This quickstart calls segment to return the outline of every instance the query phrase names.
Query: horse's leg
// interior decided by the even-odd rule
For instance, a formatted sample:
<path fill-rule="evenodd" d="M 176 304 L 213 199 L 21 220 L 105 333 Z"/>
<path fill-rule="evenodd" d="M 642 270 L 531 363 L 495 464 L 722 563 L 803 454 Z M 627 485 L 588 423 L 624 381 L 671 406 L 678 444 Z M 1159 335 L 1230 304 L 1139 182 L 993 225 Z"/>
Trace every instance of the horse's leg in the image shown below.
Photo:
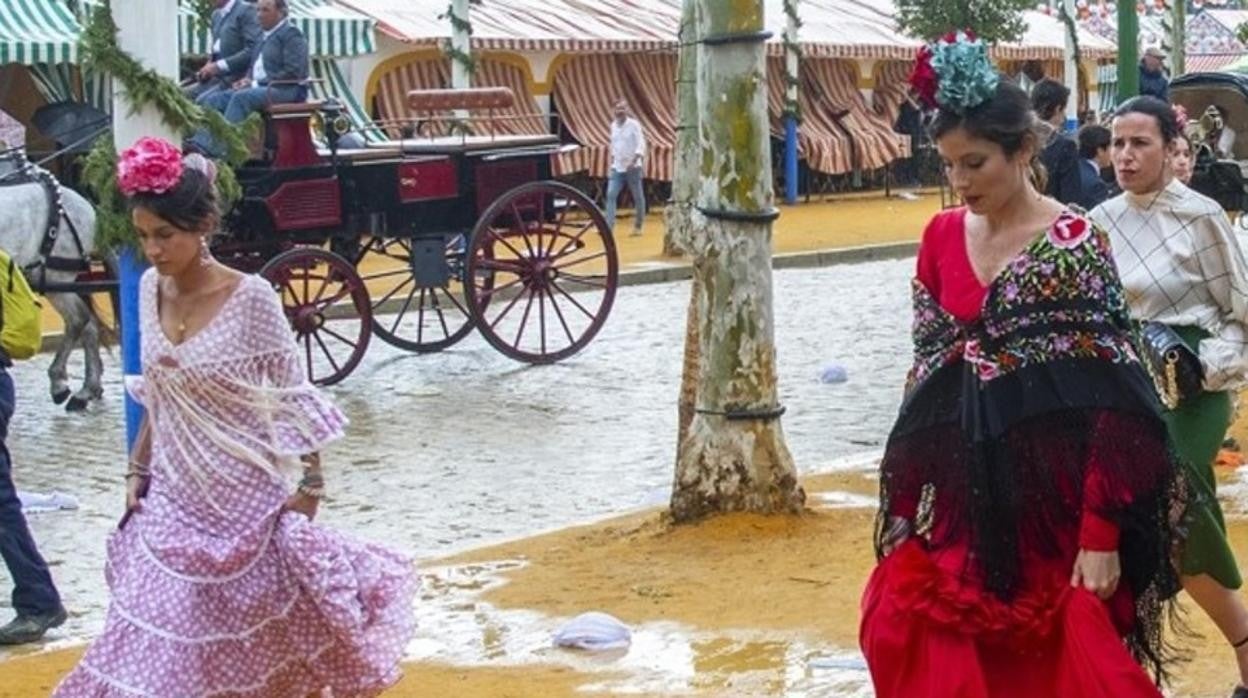
<path fill-rule="evenodd" d="M 73 349 L 77 344 L 88 315 L 79 306 L 82 302 L 76 295 L 65 293 L 50 293 L 46 297 L 61 317 L 64 325 L 62 340 L 48 369 L 52 399 L 55 404 L 62 404 L 71 397 L 71 391 L 68 384 L 67 361 Z"/>
<path fill-rule="evenodd" d="M 79 411 L 85 409 L 89 401 L 101 399 L 103 392 L 102 383 L 103 365 L 101 357 L 100 338 L 101 330 L 100 321 L 90 305 L 88 299 L 80 297 L 80 302 L 86 309 L 86 322 L 81 333 L 81 345 L 84 355 L 85 375 L 82 388 L 70 400 L 66 407 L 67 411 Z"/>

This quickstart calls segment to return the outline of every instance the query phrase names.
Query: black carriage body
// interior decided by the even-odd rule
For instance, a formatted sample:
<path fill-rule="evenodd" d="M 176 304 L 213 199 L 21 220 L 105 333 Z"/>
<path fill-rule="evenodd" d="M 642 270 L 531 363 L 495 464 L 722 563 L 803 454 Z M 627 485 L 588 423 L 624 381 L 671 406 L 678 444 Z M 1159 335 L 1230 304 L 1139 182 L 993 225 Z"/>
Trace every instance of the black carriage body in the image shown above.
<path fill-rule="evenodd" d="M 286 169 L 255 166 L 240 168 L 238 175 L 245 195 L 228 218 L 227 227 L 235 241 L 251 246 L 278 248 L 290 244 L 315 244 L 338 240 L 344 243 L 366 236 L 418 238 L 455 236 L 470 231 L 483 211 L 506 192 L 522 184 L 551 178 L 551 157 L 558 147 L 509 149 L 500 143 L 498 147 L 473 149 L 449 146 L 441 154 L 424 147 L 423 152 L 407 153 L 385 149 L 346 152 L 319 165 Z"/>
<path fill-rule="evenodd" d="M 278 291 L 306 361 L 308 374 L 320 385 L 341 381 L 357 366 L 374 334 L 393 346 L 416 352 L 442 351 L 478 329 L 491 345 L 513 358 L 531 363 L 554 362 L 580 351 L 598 332 L 611 308 L 617 282 L 618 256 L 601 210 L 581 192 L 551 180 L 552 158 L 565 150 L 554 136 L 483 136 L 405 140 L 357 150 L 317 151 L 309 135 L 307 111 L 291 108 L 269 118 L 280 130 L 267 160 L 237 170 L 243 196 L 226 218 L 226 234 L 213 247 L 219 258 L 237 268 L 262 274 Z"/>
<path fill-rule="evenodd" d="M 1248 209 L 1248 188 L 1242 163 L 1248 162 L 1248 75 L 1233 73 L 1207 72 L 1185 74 L 1174 79 L 1170 86 L 1171 102 L 1183 106 L 1192 121 L 1198 121 L 1210 106 L 1220 106 L 1226 113 L 1225 126 L 1233 129 L 1237 135 L 1232 158 L 1219 160 L 1214 157 L 1211 151 L 1200 143 L 1193 143 L 1194 166 L 1190 186 L 1195 190 L 1215 200 L 1227 211 L 1242 212 Z"/>

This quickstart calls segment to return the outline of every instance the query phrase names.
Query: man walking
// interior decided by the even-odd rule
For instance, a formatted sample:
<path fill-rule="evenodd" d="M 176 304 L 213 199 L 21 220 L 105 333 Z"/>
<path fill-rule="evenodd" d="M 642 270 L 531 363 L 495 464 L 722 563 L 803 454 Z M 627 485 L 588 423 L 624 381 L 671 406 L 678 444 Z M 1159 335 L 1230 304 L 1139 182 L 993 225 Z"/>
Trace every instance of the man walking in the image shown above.
<path fill-rule="evenodd" d="M 67 616 L 46 564 L 37 549 L 22 512 L 11 472 L 11 457 L 5 445 L 10 421 L 15 409 L 15 388 L 7 369 L 11 364 L 8 355 L 0 348 L 0 551 L 13 581 L 12 603 L 17 618 L 0 628 L 0 646 L 36 642 L 50 629 L 64 624 Z"/>
<path fill-rule="evenodd" d="M 643 174 L 642 168 L 646 149 L 645 137 L 640 124 L 631 114 L 629 106 L 622 98 L 614 106 L 614 118 L 611 124 L 611 163 L 606 198 L 606 214 L 608 227 L 613 233 L 615 228 L 617 201 L 623 186 L 627 184 L 635 206 L 634 236 L 641 236 L 645 215 L 645 198 L 642 184 Z"/>
<path fill-rule="evenodd" d="M 253 52 L 261 37 L 261 30 L 255 6 L 245 0 L 216 0 L 217 9 L 213 11 L 211 18 L 211 28 L 213 40 L 212 56 L 196 74 L 196 81 L 186 89 L 188 96 L 202 104 L 206 97 L 216 91 L 229 89 L 234 84 L 246 76 L 251 65 Z"/>

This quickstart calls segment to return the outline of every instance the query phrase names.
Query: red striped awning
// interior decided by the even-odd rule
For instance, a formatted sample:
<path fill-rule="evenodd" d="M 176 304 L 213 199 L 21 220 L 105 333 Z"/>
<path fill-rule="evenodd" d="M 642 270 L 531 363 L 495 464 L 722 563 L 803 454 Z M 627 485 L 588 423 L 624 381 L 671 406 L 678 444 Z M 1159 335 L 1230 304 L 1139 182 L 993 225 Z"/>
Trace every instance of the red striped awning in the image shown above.
<path fill-rule="evenodd" d="M 478 61 L 472 84 L 476 87 L 508 87 L 515 97 L 514 107 L 493 111 L 493 120 L 484 119 L 489 114 L 472 112 L 474 131 L 481 134 L 492 133 L 498 135 L 540 135 L 550 133 L 546 118 L 539 110 L 522 71 L 513 65 L 488 59 Z M 450 65 L 447 59 L 415 61 L 401 65 L 387 72 L 380 78 L 376 95 L 376 103 L 380 118 L 392 138 L 400 138 L 403 126 L 414 125 L 417 119 L 427 118 L 429 114 L 414 114 L 408 105 L 407 94 L 414 90 L 447 88 L 450 84 Z M 449 122 L 440 121 L 423 125 L 420 135 L 446 135 L 449 131 Z M 449 118 L 452 114 L 444 111 L 433 114 L 440 119 Z"/>
<path fill-rule="evenodd" d="M 670 181 L 672 177 L 675 125 L 674 95 L 675 57 L 592 54 L 578 57 L 562 66 L 554 78 L 552 97 L 565 126 L 582 146 L 576 151 L 560 156 L 555 170 L 560 174 L 587 170 L 592 177 L 607 177 L 610 165 L 610 125 L 614 104 L 620 97 L 628 101 L 641 125 L 647 141 L 647 152 L 644 177 L 651 180 Z M 669 97 L 661 94 L 663 83 L 674 93 Z M 647 72 L 654 73 L 643 80 L 637 77 Z"/>
<path fill-rule="evenodd" d="M 913 67 L 913 60 L 879 62 L 875 67 L 872 97 L 872 109 L 889 124 L 895 124 L 900 113 L 901 105 L 905 101 L 909 88 L 909 77 Z"/>

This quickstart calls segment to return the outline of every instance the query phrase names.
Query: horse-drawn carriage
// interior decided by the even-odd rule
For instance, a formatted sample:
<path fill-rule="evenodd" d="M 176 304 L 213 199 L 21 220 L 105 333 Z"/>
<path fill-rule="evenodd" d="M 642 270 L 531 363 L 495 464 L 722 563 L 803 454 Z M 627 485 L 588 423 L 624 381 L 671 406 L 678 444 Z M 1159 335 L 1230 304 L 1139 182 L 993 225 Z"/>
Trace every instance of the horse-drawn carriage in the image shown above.
<path fill-rule="evenodd" d="M 351 128 L 334 101 L 276 105 L 266 111 L 263 154 L 236 170 L 244 194 L 224 219 L 225 233 L 213 242 L 214 255 L 229 266 L 263 275 L 280 294 L 312 380 L 323 385 L 341 381 L 358 365 L 374 335 L 399 348 L 417 352 L 440 352 L 477 329 L 495 349 L 522 362 L 550 364 L 583 350 L 601 328 L 612 307 L 618 279 L 618 252 L 600 209 L 580 191 L 551 179 L 551 158 L 566 149 L 555 136 L 469 135 L 474 126 L 495 134 L 493 111 L 512 104 L 509 89 L 415 91 L 409 98 L 414 111 L 486 110 L 486 117 L 430 117 L 425 123 L 452 122 L 460 135 L 418 136 L 356 148 L 339 147 L 339 138 Z M 94 212 L 85 200 L 21 158 L 23 174 L 12 182 L 23 198 L 11 207 L 16 229 L 44 229 L 43 238 L 22 239 L 28 249 L 16 250 L 38 290 L 48 293 L 66 320 L 66 337 L 50 370 L 53 397 L 59 402 L 70 398 L 64 367 L 69 349 L 81 341 L 89 363 L 83 389 L 69 401 L 72 410 L 101 395 L 97 321 L 84 297 L 116 286 L 86 265 L 93 246 Z M 314 141 L 311 122 L 319 118 L 325 140 Z"/>
<path fill-rule="evenodd" d="M 1171 102 L 1183 106 L 1195 126 L 1189 131 L 1195 158 L 1191 187 L 1214 199 L 1242 223 L 1246 220 L 1242 215 L 1248 208 L 1248 75 L 1233 73 L 1190 73 L 1174 79 L 1170 86 Z"/>
<path fill-rule="evenodd" d="M 581 350 L 601 328 L 612 306 L 619 272 L 616 248 L 601 212 L 589 198 L 572 187 L 550 180 L 551 158 L 565 148 L 555 136 L 450 135 L 413 137 L 349 150 L 337 146 L 346 123 L 333 103 L 275 105 L 266 112 L 266 156 L 237 170 L 244 197 L 226 218 L 227 235 L 213 247 L 219 259 L 233 266 L 262 273 L 280 293 L 314 380 L 325 385 L 344 379 L 359 362 L 373 335 L 406 351 L 431 352 L 448 348 L 476 328 L 490 344 L 506 355 L 530 363 L 556 362 Z M 509 107 L 513 95 L 506 89 L 414 91 L 409 104 L 417 112 L 453 109 L 491 110 Z M 327 141 L 318 149 L 309 129 L 312 118 L 320 118 Z M 466 132 L 475 123 L 492 131 L 489 115 L 479 122 L 472 117 L 455 122 Z"/>

